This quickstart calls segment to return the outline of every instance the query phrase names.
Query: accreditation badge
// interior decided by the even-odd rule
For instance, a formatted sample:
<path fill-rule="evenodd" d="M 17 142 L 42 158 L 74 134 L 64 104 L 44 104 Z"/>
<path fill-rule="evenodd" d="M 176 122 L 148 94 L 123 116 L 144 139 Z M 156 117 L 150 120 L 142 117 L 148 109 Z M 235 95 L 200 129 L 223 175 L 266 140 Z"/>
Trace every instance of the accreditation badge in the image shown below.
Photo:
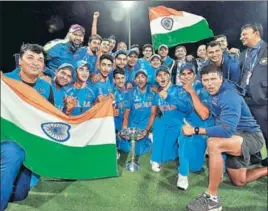
<path fill-rule="evenodd" d="M 263 57 L 262 59 L 261 57 L 259 64 L 263 65 L 267 65 L 267 57 Z"/>

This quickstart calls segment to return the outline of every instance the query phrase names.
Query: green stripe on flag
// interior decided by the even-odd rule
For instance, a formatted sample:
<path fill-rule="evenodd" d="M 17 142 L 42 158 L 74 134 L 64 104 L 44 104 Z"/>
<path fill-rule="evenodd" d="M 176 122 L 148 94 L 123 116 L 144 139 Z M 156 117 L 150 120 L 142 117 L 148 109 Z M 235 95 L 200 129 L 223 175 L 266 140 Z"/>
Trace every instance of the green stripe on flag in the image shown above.
<path fill-rule="evenodd" d="M 1 118 L 1 142 L 5 140 L 16 140 L 17 143 L 25 149 L 26 155 L 24 165 L 37 174 L 46 177 L 68 179 L 86 179 L 110 177 L 118 176 L 116 156 L 116 148 L 115 144 L 91 145 L 83 147 L 73 147 L 67 146 L 48 140 L 39 137 L 31 134 L 21 129 L 11 122 Z M 14 154 L 9 156 L 15 156 Z"/>
<path fill-rule="evenodd" d="M 159 49 L 158 48 L 161 44 L 165 44 L 171 47 L 178 45 L 178 44 L 195 42 L 208 38 L 212 37 L 214 36 L 212 31 L 209 27 L 207 22 L 204 18 L 203 20 L 195 24 L 188 27 L 182 28 L 178 30 L 169 33 L 161 34 L 154 34 L 152 37 L 152 42 L 155 49 Z"/>

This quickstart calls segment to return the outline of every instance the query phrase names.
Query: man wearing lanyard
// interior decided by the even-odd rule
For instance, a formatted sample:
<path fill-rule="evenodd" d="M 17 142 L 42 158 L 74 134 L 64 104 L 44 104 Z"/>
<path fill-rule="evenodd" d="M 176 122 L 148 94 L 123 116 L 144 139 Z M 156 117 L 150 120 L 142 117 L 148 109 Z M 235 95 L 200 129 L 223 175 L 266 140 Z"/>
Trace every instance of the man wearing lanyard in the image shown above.
<path fill-rule="evenodd" d="M 246 102 L 250 109 L 250 110 L 260 126 L 266 141 L 266 147 L 268 146 L 267 117 L 267 43 L 262 40 L 263 29 L 261 25 L 256 23 L 254 24 L 248 24 L 244 25 L 241 29 L 241 40 L 243 45 L 247 47 L 247 49 L 241 53 L 240 57 L 241 75 L 239 81 L 239 85 L 242 89 L 242 93 L 245 97 Z M 266 158 L 262 164 L 268 164 L 268 159 Z"/>

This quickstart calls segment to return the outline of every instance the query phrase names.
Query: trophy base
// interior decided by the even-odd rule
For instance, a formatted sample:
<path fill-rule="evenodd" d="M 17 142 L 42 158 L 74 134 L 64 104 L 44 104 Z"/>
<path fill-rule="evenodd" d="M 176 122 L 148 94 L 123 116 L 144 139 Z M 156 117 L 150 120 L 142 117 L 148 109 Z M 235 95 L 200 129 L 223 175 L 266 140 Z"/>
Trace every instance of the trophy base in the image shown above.
<path fill-rule="evenodd" d="M 132 172 L 136 172 L 140 170 L 140 167 L 138 163 L 137 162 L 129 161 L 125 166 L 126 170 Z"/>

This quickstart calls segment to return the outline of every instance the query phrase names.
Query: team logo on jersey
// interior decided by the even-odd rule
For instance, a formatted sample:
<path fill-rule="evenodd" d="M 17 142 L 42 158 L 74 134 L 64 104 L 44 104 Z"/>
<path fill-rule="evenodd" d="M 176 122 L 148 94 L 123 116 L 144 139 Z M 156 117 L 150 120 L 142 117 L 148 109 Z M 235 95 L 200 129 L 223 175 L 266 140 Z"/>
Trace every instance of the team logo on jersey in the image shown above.
<path fill-rule="evenodd" d="M 149 96 L 148 99 L 151 100 L 153 99 L 153 96 Z"/>
<path fill-rule="evenodd" d="M 65 142 L 70 138 L 70 134 L 69 131 L 71 127 L 71 126 L 65 123 L 55 122 L 47 122 L 49 123 L 45 123 L 41 124 L 41 127 L 43 131 L 47 136 L 55 141 L 60 142 Z"/>
<path fill-rule="evenodd" d="M 267 65 L 267 57 L 262 57 L 264 58 L 261 58 L 259 63 L 262 65 Z"/>
<path fill-rule="evenodd" d="M 173 26 L 174 20 L 172 18 L 166 17 L 161 20 L 161 25 L 167 30 L 171 30 Z"/>
<path fill-rule="evenodd" d="M 40 87 L 39 89 L 38 87 L 38 91 L 40 94 L 44 94 L 45 91 L 44 88 Z"/>

